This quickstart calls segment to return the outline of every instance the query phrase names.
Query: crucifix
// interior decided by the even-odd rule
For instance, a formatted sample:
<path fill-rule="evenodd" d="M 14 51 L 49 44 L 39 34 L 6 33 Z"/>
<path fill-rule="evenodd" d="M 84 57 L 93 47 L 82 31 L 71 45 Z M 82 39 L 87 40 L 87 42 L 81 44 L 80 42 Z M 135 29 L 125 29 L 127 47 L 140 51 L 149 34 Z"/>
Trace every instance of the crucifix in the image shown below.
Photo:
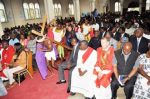
<path fill-rule="evenodd" d="M 40 32 L 33 30 L 30 32 L 38 36 L 44 36 L 44 31 L 47 18 L 47 16 L 44 16 L 42 27 L 41 32 Z M 50 41 L 58 45 L 60 45 L 65 48 L 69 50 L 72 50 L 72 48 L 68 47 L 68 46 L 63 44 L 60 42 L 54 41 L 56 40 L 49 39 Z"/>

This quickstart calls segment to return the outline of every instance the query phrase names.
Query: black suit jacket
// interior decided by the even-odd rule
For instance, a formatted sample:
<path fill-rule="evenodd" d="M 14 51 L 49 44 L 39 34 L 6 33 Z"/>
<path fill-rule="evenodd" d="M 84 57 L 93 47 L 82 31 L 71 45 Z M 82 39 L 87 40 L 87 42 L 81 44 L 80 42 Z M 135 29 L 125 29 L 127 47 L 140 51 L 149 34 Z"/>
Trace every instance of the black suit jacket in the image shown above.
<path fill-rule="evenodd" d="M 102 39 L 106 32 L 100 32 L 99 38 Z"/>
<path fill-rule="evenodd" d="M 127 37 L 129 40 L 130 36 L 130 35 L 126 33 L 125 33 L 123 37 Z"/>
<path fill-rule="evenodd" d="M 113 34 L 112 36 L 115 40 L 120 41 L 121 34 L 118 32 L 116 32 L 114 36 Z"/>
<path fill-rule="evenodd" d="M 143 37 L 142 37 L 140 42 L 139 45 L 138 52 L 140 52 L 140 54 L 146 53 L 148 50 L 148 43 L 149 43 L 147 39 Z M 130 38 L 130 42 L 132 43 L 133 49 L 135 51 L 137 51 L 137 38 L 136 37 L 132 35 Z"/>
<path fill-rule="evenodd" d="M 122 37 L 120 36 L 122 36 L 121 33 L 117 32 L 116 31 L 115 37 L 113 34 L 113 38 L 117 40 L 118 41 L 120 41 Z M 130 35 L 126 33 L 124 33 L 123 37 L 127 37 L 129 40 L 130 36 Z"/>
<path fill-rule="evenodd" d="M 77 63 L 78 54 L 79 50 L 79 43 L 76 48 L 76 51 L 74 48 L 72 51 L 70 56 L 69 61 L 71 63 L 71 67 L 75 67 Z M 74 51 L 74 50 L 75 50 L 75 54 Z"/>
<path fill-rule="evenodd" d="M 101 47 L 101 42 L 99 37 L 92 37 L 89 43 L 89 47 L 93 48 L 93 49 L 97 50 L 98 47 Z"/>

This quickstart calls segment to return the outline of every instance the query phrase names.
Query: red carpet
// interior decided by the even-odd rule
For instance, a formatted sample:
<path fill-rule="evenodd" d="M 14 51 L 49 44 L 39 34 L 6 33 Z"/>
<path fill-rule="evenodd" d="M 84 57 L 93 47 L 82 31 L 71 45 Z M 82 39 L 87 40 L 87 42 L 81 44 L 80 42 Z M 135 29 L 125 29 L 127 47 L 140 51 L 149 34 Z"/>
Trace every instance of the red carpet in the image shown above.
<path fill-rule="evenodd" d="M 67 99 L 68 95 L 66 92 L 67 88 L 67 84 L 56 85 L 56 83 L 58 80 L 58 74 L 56 70 L 55 73 L 53 76 L 49 77 L 45 80 L 42 80 L 41 76 L 38 71 L 35 73 L 33 79 L 32 79 L 28 76 L 27 75 L 26 80 L 21 83 L 21 86 L 17 85 L 14 87 L 10 89 L 9 88 L 8 94 L 7 96 L 1 97 L 0 98 L 1 99 Z M 65 73 L 66 77 L 68 74 L 67 70 Z M 68 77 L 65 78 L 68 79 Z"/>

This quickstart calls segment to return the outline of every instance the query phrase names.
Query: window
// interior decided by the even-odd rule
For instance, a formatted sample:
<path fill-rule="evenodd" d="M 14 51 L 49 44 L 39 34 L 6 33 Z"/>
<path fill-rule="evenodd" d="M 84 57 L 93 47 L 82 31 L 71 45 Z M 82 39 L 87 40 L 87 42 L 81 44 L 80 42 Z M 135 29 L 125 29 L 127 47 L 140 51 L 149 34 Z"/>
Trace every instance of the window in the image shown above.
<path fill-rule="evenodd" d="M 32 19 L 36 18 L 35 15 L 35 7 L 33 3 L 29 3 L 30 15 L 31 20 Z"/>
<path fill-rule="evenodd" d="M 58 7 L 57 4 L 54 4 L 54 10 L 55 16 L 59 16 L 57 14 L 58 11 L 57 10 Z"/>
<path fill-rule="evenodd" d="M 36 4 L 32 3 L 27 4 L 29 3 L 23 3 L 23 7 L 24 11 L 25 19 L 32 19 L 41 18 L 41 15 L 39 3 L 34 3 Z"/>
<path fill-rule="evenodd" d="M 0 3 L 0 21 L 2 22 L 6 22 L 7 20 L 5 9 L 4 5 L 1 1 Z"/>
<path fill-rule="evenodd" d="M 150 10 L 150 0 L 146 0 L 146 10 Z"/>
<path fill-rule="evenodd" d="M 55 16 L 61 16 L 62 12 L 61 13 L 62 9 L 61 11 L 61 5 L 59 4 L 54 4 L 54 10 Z"/>
<path fill-rule="evenodd" d="M 74 15 L 74 8 L 73 4 L 69 4 L 69 15 Z"/>
<path fill-rule="evenodd" d="M 115 2 L 115 12 L 120 12 L 121 11 L 121 7 L 120 2 Z"/>
<path fill-rule="evenodd" d="M 135 7 L 137 8 L 128 8 L 128 11 L 139 11 L 139 7 Z"/>
<path fill-rule="evenodd" d="M 41 18 L 40 8 L 38 3 L 35 3 L 35 14 L 36 18 Z"/>
<path fill-rule="evenodd" d="M 61 16 L 61 6 L 62 5 L 58 4 L 58 16 Z"/>
<path fill-rule="evenodd" d="M 25 19 L 30 19 L 30 18 L 29 5 L 27 3 L 23 3 L 24 12 L 25 16 Z"/>

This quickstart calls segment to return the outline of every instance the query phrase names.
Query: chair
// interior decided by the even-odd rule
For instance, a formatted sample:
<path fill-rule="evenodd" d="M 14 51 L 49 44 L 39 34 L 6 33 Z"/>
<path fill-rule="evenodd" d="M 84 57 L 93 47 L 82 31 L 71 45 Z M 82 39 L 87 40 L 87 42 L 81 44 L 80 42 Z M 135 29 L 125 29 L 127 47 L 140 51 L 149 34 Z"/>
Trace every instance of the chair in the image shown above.
<path fill-rule="evenodd" d="M 31 78 L 33 78 L 30 72 L 29 71 L 29 65 L 33 66 L 32 65 L 28 63 L 33 63 L 31 62 L 32 60 L 33 59 L 28 59 L 32 57 L 29 55 L 33 55 L 29 53 L 31 52 L 26 52 L 27 56 L 27 64 L 26 68 L 21 70 L 14 73 L 14 75 L 18 75 L 18 79 L 19 85 L 20 87 L 20 76 L 23 75 L 27 74 L 28 73 Z M 31 69 L 31 68 L 30 67 L 30 69 Z"/>

